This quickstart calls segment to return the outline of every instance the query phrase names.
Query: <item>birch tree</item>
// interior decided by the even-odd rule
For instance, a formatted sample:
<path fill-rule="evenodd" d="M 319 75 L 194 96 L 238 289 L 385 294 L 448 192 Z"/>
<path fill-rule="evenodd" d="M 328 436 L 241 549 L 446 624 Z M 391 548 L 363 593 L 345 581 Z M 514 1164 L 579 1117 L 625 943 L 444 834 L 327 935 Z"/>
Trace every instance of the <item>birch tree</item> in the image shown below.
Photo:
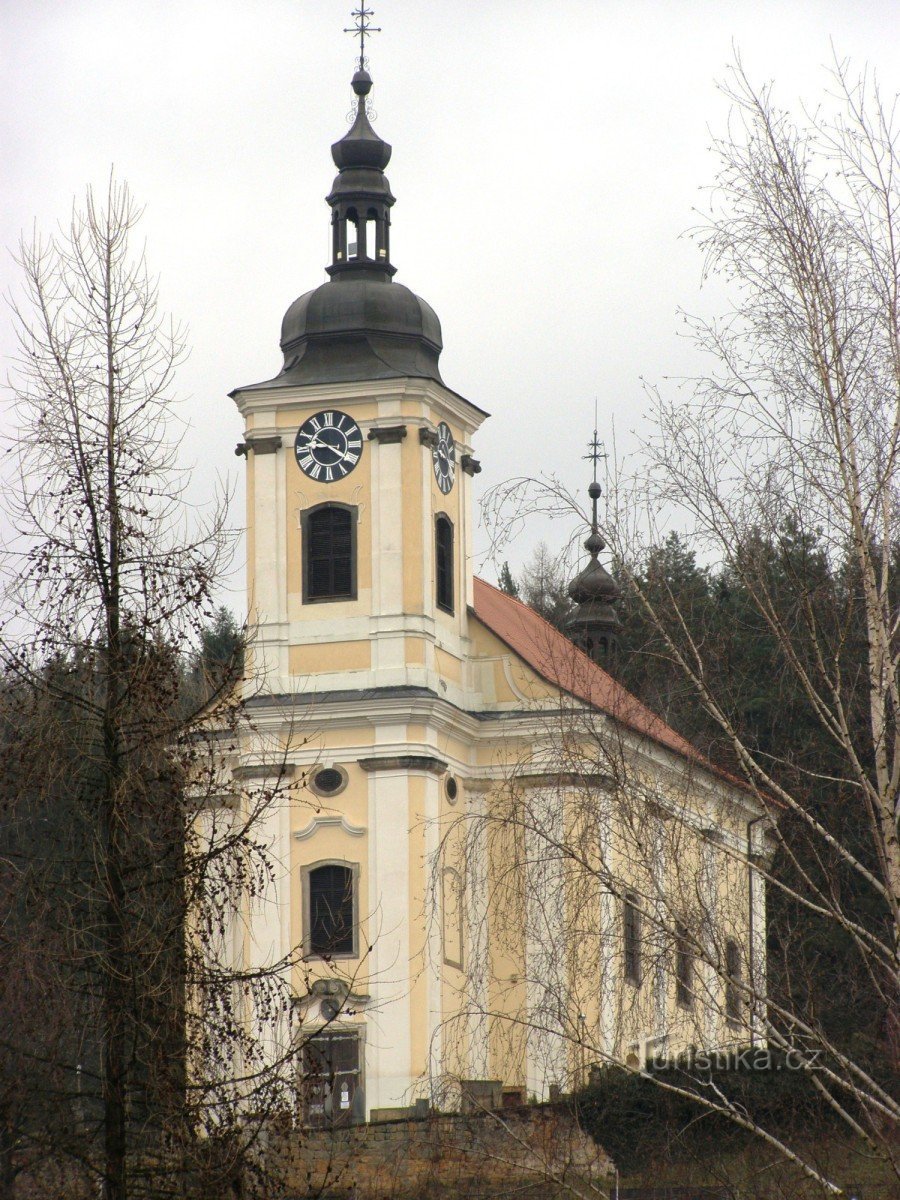
<path fill-rule="evenodd" d="M 736 972 L 704 930 L 703 888 L 695 887 L 700 924 L 687 929 L 663 889 L 645 909 L 669 946 L 666 970 L 675 974 L 680 942 L 700 971 L 717 975 L 720 1012 L 739 995 L 758 1019 L 765 1045 L 808 1063 L 807 1080 L 824 1112 L 893 1179 L 900 1178 L 897 1014 L 900 1010 L 900 692 L 897 567 L 900 466 L 900 164 L 895 107 L 868 76 L 857 79 L 838 62 L 827 102 L 797 117 L 778 107 L 773 87 L 755 88 L 738 60 L 726 88 L 733 105 L 728 133 L 713 144 L 719 164 L 708 215 L 694 232 L 709 277 L 722 281 L 733 300 L 731 310 L 715 320 L 685 318 L 687 331 L 711 365 L 707 373 L 679 388 L 651 392 L 656 429 L 634 471 L 618 474 L 604 535 L 616 554 L 618 574 L 668 679 L 679 678 L 685 694 L 665 693 L 703 713 L 684 723 L 765 807 L 778 845 L 772 860 L 732 848 L 732 863 L 765 879 L 774 926 L 767 980 Z M 687 1066 L 678 1079 L 655 1080 L 745 1128 L 831 1192 L 841 1189 L 806 1145 L 773 1126 L 763 1107 L 729 1097 Z M 518 480 L 487 497 L 494 528 L 509 530 L 514 509 L 571 515 L 577 504 L 558 480 Z M 763 738 L 741 700 L 748 671 L 760 673 L 807 726 L 794 740 Z M 866 1017 L 839 1027 L 825 1019 L 810 984 L 824 937 L 831 940 L 832 990 L 867 996 Z M 704 565 L 688 591 L 655 569 L 675 528 L 683 551 Z M 547 838 L 548 852 L 581 861 L 578 869 L 614 895 L 623 887 L 615 871 L 592 866 L 575 844 Z M 608 1053 L 601 1038 L 575 1034 L 568 1035 L 599 1061 Z M 661 830 L 663 857 L 677 862 L 676 825 Z M 512 805 L 506 819 L 533 828 L 537 819 Z M 698 586 L 716 619 L 712 626 L 694 601 Z"/>

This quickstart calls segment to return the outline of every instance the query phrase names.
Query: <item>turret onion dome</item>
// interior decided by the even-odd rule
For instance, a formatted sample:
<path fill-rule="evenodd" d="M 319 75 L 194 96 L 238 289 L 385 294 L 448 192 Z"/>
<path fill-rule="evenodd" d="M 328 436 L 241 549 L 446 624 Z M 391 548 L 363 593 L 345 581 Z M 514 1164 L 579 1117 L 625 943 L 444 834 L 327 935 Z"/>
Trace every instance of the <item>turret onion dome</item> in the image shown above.
<path fill-rule="evenodd" d="M 390 160 L 392 149 L 390 145 L 381 139 L 370 124 L 364 102 L 372 87 L 372 79 L 366 70 L 361 69 L 356 71 L 351 82 L 352 88 L 357 97 L 357 113 L 352 127 L 342 138 L 332 145 L 332 158 L 340 171 L 356 168 L 383 172 Z M 387 190 L 387 179 L 382 184 Z M 339 176 L 336 185 L 341 181 Z"/>
<path fill-rule="evenodd" d="M 597 503 L 601 493 L 600 485 L 595 479 L 588 488 L 593 507 L 593 516 L 591 532 L 583 545 L 590 555 L 590 560 L 586 566 L 569 584 L 568 593 L 576 605 L 567 625 L 567 631 L 572 640 L 592 658 L 608 668 L 614 655 L 620 623 L 614 606 L 621 593 L 619 585 L 598 560 L 599 554 L 606 546 L 598 530 Z"/>
<path fill-rule="evenodd" d="M 293 301 L 283 318 L 280 343 L 285 362 L 277 378 L 256 386 L 264 387 L 346 382 L 410 376 L 442 381 L 438 362 L 442 347 L 441 327 L 436 312 L 409 288 L 392 281 L 396 269 L 390 262 L 390 210 L 395 200 L 384 172 L 391 156 L 391 146 L 377 135 L 367 113 L 367 97 L 373 85 L 369 73 L 361 68 L 353 75 L 352 86 L 357 100 L 353 126 L 330 148 L 338 172 L 326 201 L 332 209 L 332 262 L 326 269 L 330 280 Z"/>

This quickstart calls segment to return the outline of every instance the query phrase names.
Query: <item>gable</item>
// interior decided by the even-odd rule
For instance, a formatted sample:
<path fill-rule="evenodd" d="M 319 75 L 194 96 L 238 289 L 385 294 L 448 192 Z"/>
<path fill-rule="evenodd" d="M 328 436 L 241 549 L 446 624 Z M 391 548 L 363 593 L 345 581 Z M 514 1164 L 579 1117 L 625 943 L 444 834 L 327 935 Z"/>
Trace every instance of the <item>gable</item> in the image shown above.
<path fill-rule="evenodd" d="M 474 604 L 471 611 L 478 621 L 529 670 L 524 677 L 531 674 L 544 684 L 543 696 L 562 693 L 581 700 L 641 737 L 645 737 L 743 789 L 746 785 L 714 764 L 562 634 L 530 607 L 477 577 L 474 581 Z M 539 687 L 533 687 L 536 700 L 541 694 Z"/>

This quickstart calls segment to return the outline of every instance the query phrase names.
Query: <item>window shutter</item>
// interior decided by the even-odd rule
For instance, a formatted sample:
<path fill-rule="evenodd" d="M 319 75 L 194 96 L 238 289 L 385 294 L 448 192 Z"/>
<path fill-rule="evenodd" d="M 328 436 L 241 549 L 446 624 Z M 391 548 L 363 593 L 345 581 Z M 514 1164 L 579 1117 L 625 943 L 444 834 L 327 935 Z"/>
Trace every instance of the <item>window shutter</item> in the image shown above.
<path fill-rule="evenodd" d="M 310 512 L 306 524 L 306 547 L 307 599 L 352 598 L 354 579 L 352 515 L 350 510 L 330 505 Z"/>

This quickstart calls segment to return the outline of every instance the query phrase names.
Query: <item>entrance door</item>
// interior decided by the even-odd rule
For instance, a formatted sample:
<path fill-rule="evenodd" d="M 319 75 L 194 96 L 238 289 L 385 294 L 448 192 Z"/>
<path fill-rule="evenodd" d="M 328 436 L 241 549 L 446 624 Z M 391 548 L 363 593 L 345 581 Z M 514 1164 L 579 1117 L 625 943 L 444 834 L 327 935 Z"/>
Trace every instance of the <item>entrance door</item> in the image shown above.
<path fill-rule="evenodd" d="M 361 1093 L 354 1105 L 361 1083 L 359 1036 L 355 1031 L 330 1030 L 310 1039 L 303 1048 L 303 1079 L 301 1085 L 306 1124 L 319 1128 L 347 1125 L 364 1119 Z"/>

